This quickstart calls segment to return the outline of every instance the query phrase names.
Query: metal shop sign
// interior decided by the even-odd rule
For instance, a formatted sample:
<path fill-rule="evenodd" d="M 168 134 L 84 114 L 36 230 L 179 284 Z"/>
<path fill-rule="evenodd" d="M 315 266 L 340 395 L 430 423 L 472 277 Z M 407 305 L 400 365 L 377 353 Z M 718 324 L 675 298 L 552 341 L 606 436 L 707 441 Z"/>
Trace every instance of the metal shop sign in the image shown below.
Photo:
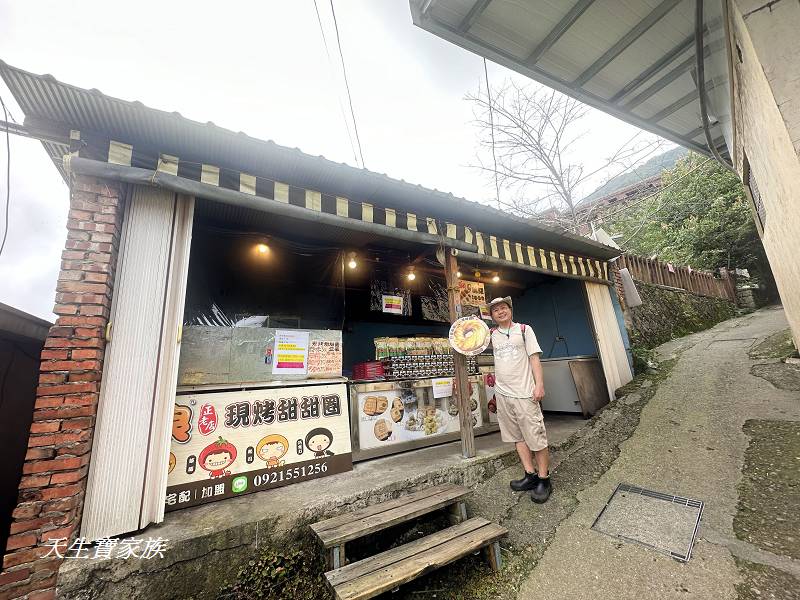
<path fill-rule="evenodd" d="M 165 510 L 170 511 L 352 470 L 352 461 L 346 384 L 327 384 L 313 386 L 181 395 L 177 397 L 174 412 Z"/>

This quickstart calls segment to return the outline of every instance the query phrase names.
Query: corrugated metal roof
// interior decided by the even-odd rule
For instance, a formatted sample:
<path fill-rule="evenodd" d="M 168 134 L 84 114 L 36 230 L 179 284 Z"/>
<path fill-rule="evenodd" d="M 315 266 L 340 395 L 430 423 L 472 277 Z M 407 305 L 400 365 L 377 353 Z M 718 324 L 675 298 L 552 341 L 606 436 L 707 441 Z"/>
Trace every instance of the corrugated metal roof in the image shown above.
<path fill-rule="evenodd" d="M 694 0 L 409 0 L 413 19 L 419 27 L 630 123 L 706 155 L 710 155 L 701 126 L 700 106 L 694 76 Z M 716 118 L 711 127 L 712 139 L 723 155 L 728 154 L 725 142 L 732 143 L 730 120 L 731 105 L 728 81 L 728 52 L 721 1 L 706 3 L 704 45 L 708 48 L 705 65 L 709 102 Z"/>
<path fill-rule="evenodd" d="M 52 75 L 37 75 L 0 62 L 0 73 L 25 114 L 25 126 L 37 131 L 48 129 L 61 139 L 44 142 L 44 146 L 59 169 L 71 129 L 80 130 L 82 140 L 91 135 L 152 149 L 154 155 L 167 154 L 179 157 L 181 161 L 210 164 L 271 178 L 297 186 L 407 211 L 423 213 L 436 218 L 449 219 L 500 231 L 513 238 L 551 248 L 606 259 L 616 257 L 620 252 L 587 238 L 442 192 L 316 156 L 219 127 L 210 122 L 202 123 L 188 119 L 176 112 L 167 112 L 147 107 L 140 102 L 130 102 L 108 96 L 95 89 L 88 90 L 57 81 Z"/>

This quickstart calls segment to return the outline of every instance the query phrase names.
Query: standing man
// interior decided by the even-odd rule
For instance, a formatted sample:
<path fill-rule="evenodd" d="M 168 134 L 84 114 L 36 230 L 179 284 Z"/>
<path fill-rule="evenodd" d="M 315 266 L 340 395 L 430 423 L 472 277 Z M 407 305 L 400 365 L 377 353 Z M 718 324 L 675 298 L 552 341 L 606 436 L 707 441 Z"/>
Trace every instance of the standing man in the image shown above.
<path fill-rule="evenodd" d="M 511 481 L 510 486 L 515 491 L 529 491 L 532 501 L 539 503 L 547 502 L 552 490 L 549 474 L 549 454 L 545 428 L 540 404 L 545 395 L 540 357 L 541 350 L 533 331 L 528 325 L 512 322 L 512 301 L 510 297 L 493 299 L 489 304 L 490 315 L 497 325 L 491 332 L 495 371 L 495 392 L 501 437 L 504 442 L 514 442 L 525 472 L 521 479 Z"/>

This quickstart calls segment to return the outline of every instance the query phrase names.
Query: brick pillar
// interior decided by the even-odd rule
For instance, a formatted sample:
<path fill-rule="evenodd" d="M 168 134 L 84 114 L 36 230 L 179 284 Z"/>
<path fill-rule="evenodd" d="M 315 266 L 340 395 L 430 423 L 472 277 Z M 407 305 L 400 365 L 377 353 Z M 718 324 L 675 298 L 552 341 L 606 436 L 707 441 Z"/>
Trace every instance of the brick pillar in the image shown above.
<path fill-rule="evenodd" d="M 53 599 L 60 559 L 42 556 L 50 549 L 43 545 L 51 538 L 75 538 L 79 528 L 103 365 L 104 333 L 109 317 L 122 216 L 121 189 L 118 183 L 78 176 L 73 185 L 67 226 L 68 234 L 57 285 L 55 312 L 58 316 L 55 325 L 50 330 L 41 355 L 41 368 L 26 458 L 0 577 L 0 598 Z"/>

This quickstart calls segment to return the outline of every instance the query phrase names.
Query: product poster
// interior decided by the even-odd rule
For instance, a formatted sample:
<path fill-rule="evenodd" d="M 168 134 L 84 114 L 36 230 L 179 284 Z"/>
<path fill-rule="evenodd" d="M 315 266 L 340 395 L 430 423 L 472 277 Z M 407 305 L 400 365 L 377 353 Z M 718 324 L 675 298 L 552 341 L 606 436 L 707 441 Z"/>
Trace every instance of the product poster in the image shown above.
<path fill-rule="evenodd" d="M 459 288 L 461 300 L 461 304 L 470 306 L 479 307 L 486 304 L 485 289 L 484 283 L 459 280 Z"/>
<path fill-rule="evenodd" d="M 326 385 L 181 395 L 177 396 L 174 412 L 165 510 L 170 511 L 352 470 L 352 462 L 347 387 L 343 383 Z"/>
<path fill-rule="evenodd" d="M 276 330 L 274 346 L 274 363 L 272 369 L 272 374 L 306 374 L 308 366 L 308 356 L 310 332 L 298 330 Z"/>
<path fill-rule="evenodd" d="M 362 450 L 445 434 L 459 431 L 460 425 L 457 404 L 452 396 L 433 398 L 433 393 L 429 386 L 424 388 L 397 388 L 358 393 L 359 444 Z M 484 424 L 479 406 L 479 391 L 477 385 L 470 384 L 470 399 L 473 427 L 479 427 Z"/>
<path fill-rule="evenodd" d="M 394 295 L 382 295 L 382 312 L 392 314 L 403 315 L 403 308 L 404 300 L 402 296 Z"/>

